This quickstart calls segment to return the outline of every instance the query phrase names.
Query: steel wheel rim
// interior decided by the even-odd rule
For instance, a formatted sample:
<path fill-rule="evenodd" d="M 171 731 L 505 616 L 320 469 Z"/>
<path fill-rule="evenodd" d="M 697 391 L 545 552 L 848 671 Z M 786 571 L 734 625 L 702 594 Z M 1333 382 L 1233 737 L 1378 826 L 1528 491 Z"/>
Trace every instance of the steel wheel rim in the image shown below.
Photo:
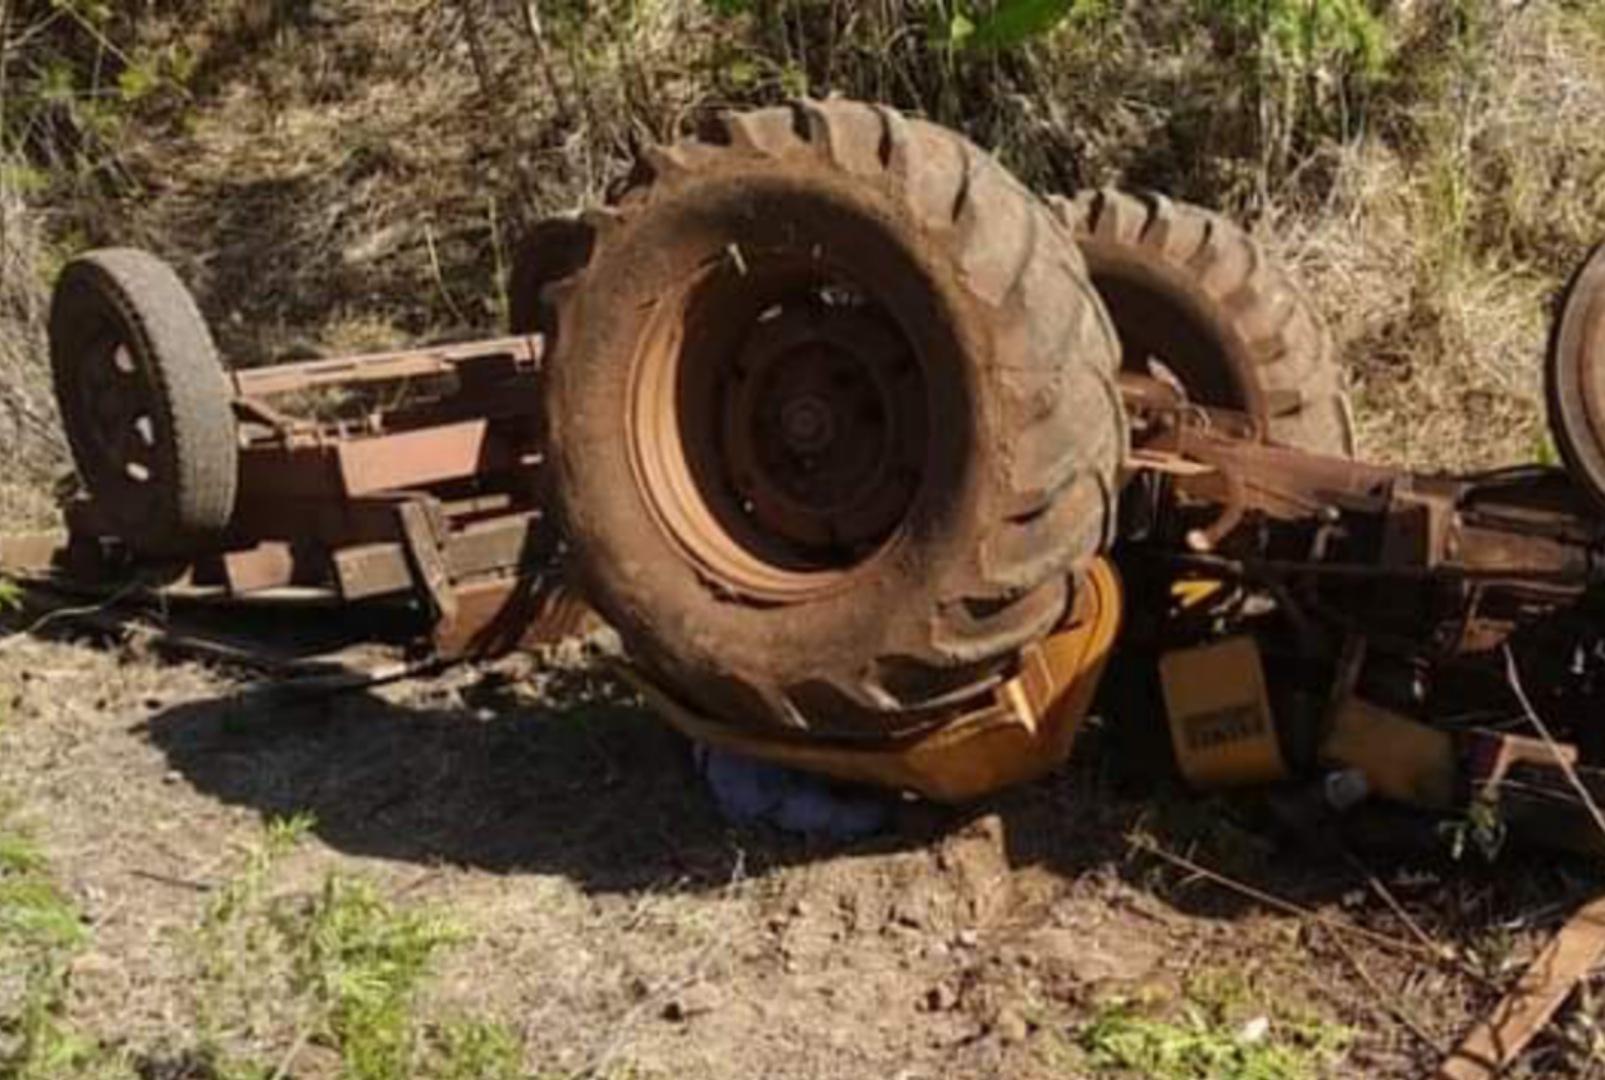
<path fill-rule="evenodd" d="M 162 487 L 171 481 L 162 442 L 165 437 L 157 389 L 140 348 L 118 329 L 108 326 L 78 358 L 75 383 L 79 416 L 88 423 L 80 424 L 80 441 L 87 444 L 86 480 L 123 515 L 142 521 L 153 515 Z"/>
<path fill-rule="evenodd" d="M 848 588 L 896 547 L 930 468 L 928 376 L 908 334 L 847 275 L 789 255 L 738 267 L 715 265 L 657 307 L 638 338 L 630 385 L 629 450 L 637 485 L 655 521 L 676 547 L 714 586 L 761 601 L 796 602 Z"/>
<path fill-rule="evenodd" d="M 1599 500 L 1605 500 L 1605 245 L 1593 251 L 1571 281 L 1555 324 L 1546 363 L 1549 398 L 1549 428 L 1575 480 Z"/>

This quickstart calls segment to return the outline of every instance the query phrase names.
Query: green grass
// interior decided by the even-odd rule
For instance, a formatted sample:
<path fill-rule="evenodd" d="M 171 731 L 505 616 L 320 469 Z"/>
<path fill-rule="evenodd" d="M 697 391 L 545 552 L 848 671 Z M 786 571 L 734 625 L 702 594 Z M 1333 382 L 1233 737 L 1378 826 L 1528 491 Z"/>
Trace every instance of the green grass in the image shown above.
<path fill-rule="evenodd" d="M 1076 1042 L 1087 1065 L 1100 1074 L 1136 1075 L 1154 1080 L 1297 1080 L 1318 1076 L 1339 1057 L 1352 1035 L 1344 1029 L 1279 1004 L 1259 1001 L 1239 979 L 1223 977 L 1196 980 L 1172 1015 L 1155 1015 L 1133 1002 L 1111 1002 L 1077 1033 Z"/>
<path fill-rule="evenodd" d="M 291 990 L 312 1006 L 308 1031 L 339 1051 L 346 1075 L 358 1080 L 380 1080 L 417 1075 L 423 1049 L 421 1028 L 416 1015 L 417 992 L 435 957 L 445 947 L 460 940 L 462 934 L 435 912 L 395 910 L 366 882 L 331 875 L 314 901 L 303 909 L 275 912 L 275 925 L 292 962 Z M 488 1054 L 498 1041 L 486 1030 L 450 1044 L 469 1060 Z"/>
<path fill-rule="evenodd" d="M 30 836 L 9 821 L 9 815 L 0 808 L 0 1076 L 12 1080 L 54 1080 L 66 1077 L 85 1078 L 129 1075 L 123 1060 L 78 1031 L 65 1016 L 70 961 L 87 939 L 78 910 L 50 876 L 47 861 Z"/>
<path fill-rule="evenodd" d="M 523 1050 L 516 1036 L 504 1025 L 479 1017 L 434 1018 L 425 1014 L 422 998 L 435 965 L 446 950 L 464 940 L 465 933 L 435 909 L 399 907 L 383 897 L 373 882 L 340 874 L 326 875 L 313 893 L 282 891 L 282 866 L 315 823 L 306 815 L 274 822 L 208 907 L 197 934 L 200 973 L 195 1008 L 202 1055 L 219 1074 L 241 1079 L 291 1073 L 310 1045 L 332 1050 L 339 1059 L 339 1075 L 355 1080 L 403 1080 L 419 1076 L 447 1080 L 497 1080 L 522 1076 Z"/>
<path fill-rule="evenodd" d="M 216 1080 L 256 1080 L 296 1074 L 297 1060 L 313 1045 L 335 1052 L 339 1075 L 354 1080 L 514 1080 L 524 1074 L 522 1045 L 506 1025 L 474 1016 L 426 1016 L 421 998 L 440 955 L 465 935 L 433 909 L 399 907 L 384 898 L 372 881 L 328 874 L 313 893 L 282 891 L 281 868 L 314 823 L 304 816 L 272 823 L 204 912 L 195 932 L 175 944 L 193 955 L 192 1054 Z M 52 878 L 45 854 L 0 808 L 0 1080 L 125 1080 L 135 1075 L 133 1050 L 110 1050 L 74 1024 L 68 1010 L 71 960 L 90 940 L 77 909 Z"/>
<path fill-rule="evenodd" d="M 478 1020 L 455 1020 L 442 1025 L 432 1033 L 435 1059 L 433 1074 L 439 1080 L 513 1080 L 524 1075 L 522 1067 L 522 1050 L 516 1037 L 504 1025 Z M 558 1080 L 554 1075 L 548 1080 Z"/>

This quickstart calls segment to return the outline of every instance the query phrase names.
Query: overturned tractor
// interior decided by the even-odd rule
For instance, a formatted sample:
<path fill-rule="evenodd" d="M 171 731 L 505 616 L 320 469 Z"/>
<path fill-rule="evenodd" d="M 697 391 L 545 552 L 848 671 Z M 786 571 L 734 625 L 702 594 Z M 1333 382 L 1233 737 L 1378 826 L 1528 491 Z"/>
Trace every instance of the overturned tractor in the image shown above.
<path fill-rule="evenodd" d="M 1290 276 L 1245 233 L 1217 215 L 1162 198 L 1103 191 L 1044 201 L 959 135 L 884 108 L 832 100 L 723 116 L 690 140 L 652 150 L 608 207 L 535 228 L 512 276 L 513 337 L 405 352 L 229 370 L 188 292 L 160 261 L 132 250 L 92 252 L 69 264 L 57 288 L 51 330 L 56 390 L 83 487 L 66 506 L 67 538 L 0 547 L 12 572 L 182 599 L 388 604 L 437 656 L 487 656 L 574 631 L 593 611 L 620 635 L 630 676 L 664 717 L 699 739 L 834 775 L 960 800 L 1044 772 L 1065 760 L 1110 661 L 1124 669 L 1099 710 L 1166 717 L 1181 774 L 1200 787 L 1349 773 L 1366 792 L 1442 812 L 1494 793 L 1554 837 L 1586 839 L 1605 742 L 1590 717 L 1601 689 L 1600 555 L 1605 534 L 1605 255 L 1597 254 L 1572 283 L 1546 362 L 1553 428 L 1567 465 L 1444 477 L 1357 462 L 1340 370 L 1322 322 Z M 1533 721 L 1538 741 L 1485 728 L 1490 702 Z"/>

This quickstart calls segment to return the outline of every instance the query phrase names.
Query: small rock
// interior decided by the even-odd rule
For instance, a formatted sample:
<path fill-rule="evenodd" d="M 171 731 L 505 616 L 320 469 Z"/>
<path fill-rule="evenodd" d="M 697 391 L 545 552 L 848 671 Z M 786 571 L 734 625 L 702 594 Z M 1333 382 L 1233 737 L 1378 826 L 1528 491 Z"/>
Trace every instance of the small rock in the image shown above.
<path fill-rule="evenodd" d="M 956 1005 L 957 997 L 952 988 L 945 984 L 939 984 L 930 989 L 925 996 L 924 1003 L 925 1010 L 929 1012 L 943 1012 L 948 1011 Z"/>
<path fill-rule="evenodd" d="M 1030 1023 L 1013 1008 L 1005 1008 L 999 1013 L 993 1028 L 999 1039 L 1004 1043 L 1013 1044 L 1025 1041 L 1030 1033 Z"/>
<path fill-rule="evenodd" d="M 75 976 L 90 977 L 111 973 L 120 970 L 120 965 L 109 957 L 98 953 L 85 953 L 74 958 L 70 963 L 70 970 Z"/>
<path fill-rule="evenodd" d="M 667 1020 L 678 1023 L 684 1022 L 696 1016 L 713 1012 L 716 1004 L 710 992 L 693 988 L 670 1000 L 664 1007 L 662 1015 Z"/>
<path fill-rule="evenodd" d="M 411 222 L 398 222 L 371 233 L 347 245 L 340 253 L 341 260 L 348 265 L 360 265 L 373 262 L 396 250 L 406 238 L 411 228 Z"/>
<path fill-rule="evenodd" d="M 956 936 L 956 941 L 959 946 L 966 948 L 972 948 L 976 946 L 979 940 L 979 936 L 975 930 L 967 928 L 959 931 Z"/>
<path fill-rule="evenodd" d="M 1244 1024 L 1237 1034 L 1236 1038 L 1239 1043 L 1245 1045 L 1253 1045 L 1264 1041 L 1270 1030 L 1270 1022 L 1268 1017 L 1262 1015 L 1255 1017 Z"/>

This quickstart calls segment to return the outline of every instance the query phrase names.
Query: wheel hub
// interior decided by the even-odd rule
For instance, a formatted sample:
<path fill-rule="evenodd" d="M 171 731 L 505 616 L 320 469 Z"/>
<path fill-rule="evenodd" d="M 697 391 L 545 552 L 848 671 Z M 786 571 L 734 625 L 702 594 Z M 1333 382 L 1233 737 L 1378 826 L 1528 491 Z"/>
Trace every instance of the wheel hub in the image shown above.
<path fill-rule="evenodd" d="M 881 320 L 859 309 L 807 303 L 758 323 L 734 360 L 723 403 L 724 439 L 733 484 L 749 517 L 765 531 L 790 544 L 837 551 L 841 562 L 885 539 L 906 510 L 916 488 L 924 452 L 923 400 L 906 343 Z"/>
<path fill-rule="evenodd" d="M 819 453 L 829 448 L 836 435 L 836 419 L 830 404 L 814 395 L 801 395 L 786 402 L 781 410 L 782 433 L 790 450 L 799 454 Z"/>
<path fill-rule="evenodd" d="M 82 414 L 95 420 L 95 425 L 87 434 L 89 451 L 95 455 L 91 468 L 103 488 L 98 498 L 118 502 L 126 513 L 136 516 L 144 512 L 143 503 L 152 496 L 152 485 L 158 482 L 158 433 L 155 420 L 156 407 L 148 374 L 142 369 L 131 347 L 110 336 L 86 354 L 77 389 L 83 400 Z"/>
<path fill-rule="evenodd" d="M 786 603 L 839 590 L 894 545 L 927 474 L 930 399 L 925 363 L 913 340 L 848 277 L 826 278 L 820 263 L 787 258 L 733 272 L 716 271 L 661 308 L 637 358 L 632 376 L 630 446 L 633 467 L 657 521 L 707 578 L 733 594 Z"/>

